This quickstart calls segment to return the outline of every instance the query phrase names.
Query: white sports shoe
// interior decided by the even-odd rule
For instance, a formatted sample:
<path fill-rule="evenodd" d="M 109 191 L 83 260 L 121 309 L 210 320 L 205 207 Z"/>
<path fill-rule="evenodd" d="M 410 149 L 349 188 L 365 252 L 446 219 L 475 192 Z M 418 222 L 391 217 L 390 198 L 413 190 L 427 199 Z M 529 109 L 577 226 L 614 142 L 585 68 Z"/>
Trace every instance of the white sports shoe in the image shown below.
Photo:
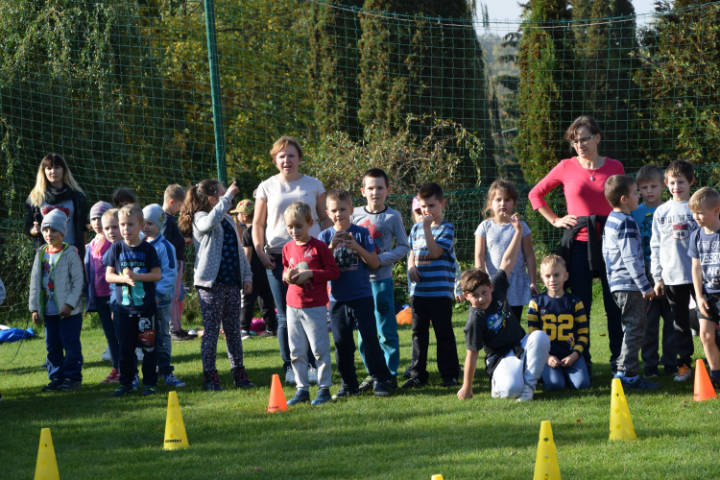
<path fill-rule="evenodd" d="M 523 402 L 530 401 L 533 399 L 534 391 L 529 385 L 525 384 L 520 394 L 517 398 L 516 402 Z"/>
<path fill-rule="evenodd" d="M 105 351 L 103 352 L 101 357 L 103 361 L 112 361 L 111 353 L 110 352 L 109 347 L 106 347 Z"/>

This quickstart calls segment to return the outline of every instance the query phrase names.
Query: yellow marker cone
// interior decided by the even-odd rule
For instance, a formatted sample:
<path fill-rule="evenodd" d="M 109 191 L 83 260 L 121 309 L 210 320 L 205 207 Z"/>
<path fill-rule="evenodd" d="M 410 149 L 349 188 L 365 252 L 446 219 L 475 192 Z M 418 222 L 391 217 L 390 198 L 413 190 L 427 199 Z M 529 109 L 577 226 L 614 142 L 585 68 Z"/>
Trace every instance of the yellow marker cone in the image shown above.
<path fill-rule="evenodd" d="M 168 403 L 163 450 L 176 450 L 189 448 L 189 445 L 183 420 L 176 391 L 170 391 L 168 397 Z"/>
<path fill-rule="evenodd" d="M 609 440 L 637 440 L 627 402 L 620 378 L 613 378 L 611 386 L 610 429 Z"/>
<path fill-rule="evenodd" d="M 546 420 L 541 422 L 533 480 L 561 480 L 559 465 L 557 460 L 556 447 L 553 438 L 552 430 L 550 421 Z"/>
<path fill-rule="evenodd" d="M 38 451 L 35 471 L 34 480 L 59 480 L 59 473 L 50 430 L 49 428 L 42 428 L 41 431 Z"/>
<path fill-rule="evenodd" d="M 441 474 L 434 474 L 431 476 L 431 480 L 443 480 L 443 475 Z"/>

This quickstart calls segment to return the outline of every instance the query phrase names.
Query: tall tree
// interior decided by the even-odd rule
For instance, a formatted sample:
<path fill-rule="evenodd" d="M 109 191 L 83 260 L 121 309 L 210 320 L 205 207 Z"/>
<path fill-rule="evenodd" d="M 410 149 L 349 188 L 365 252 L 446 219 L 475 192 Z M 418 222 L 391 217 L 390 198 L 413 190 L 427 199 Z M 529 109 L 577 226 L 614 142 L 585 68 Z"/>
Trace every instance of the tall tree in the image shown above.
<path fill-rule="evenodd" d="M 633 133 L 638 106 L 637 87 L 633 80 L 634 71 L 638 68 L 636 30 L 633 4 L 628 0 L 573 0 L 573 30 L 575 37 L 575 98 L 579 99 L 572 105 L 576 114 L 590 114 L 599 121 L 603 134 L 603 153 L 626 162 L 637 159 L 637 148 Z"/>
<path fill-rule="evenodd" d="M 517 155 L 527 182 L 532 184 L 546 174 L 567 151 L 567 145 L 562 138 L 564 130 L 572 120 L 571 93 L 572 83 L 571 79 L 573 54 L 568 35 L 569 27 L 561 27 L 558 22 L 570 20 L 570 13 L 566 0 L 530 0 L 529 13 L 521 28 L 522 33 L 518 54 L 518 65 L 520 69 L 518 108 L 523 118 L 518 124 L 518 135 L 514 142 Z"/>
<path fill-rule="evenodd" d="M 715 4 L 699 6 L 705 1 L 675 1 L 674 6 L 665 1 L 661 3 L 661 16 L 655 24 L 656 33 L 648 37 L 652 43 L 643 52 L 643 69 L 637 76 L 651 105 L 646 118 L 652 137 L 647 154 L 650 159 L 661 164 L 680 158 L 698 164 L 702 184 L 713 184 L 720 181 L 720 174 L 716 168 L 716 153 L 720 147 L 720 91 L 717 87 L 717 80 L 720 76 L 720 5 Z"/>

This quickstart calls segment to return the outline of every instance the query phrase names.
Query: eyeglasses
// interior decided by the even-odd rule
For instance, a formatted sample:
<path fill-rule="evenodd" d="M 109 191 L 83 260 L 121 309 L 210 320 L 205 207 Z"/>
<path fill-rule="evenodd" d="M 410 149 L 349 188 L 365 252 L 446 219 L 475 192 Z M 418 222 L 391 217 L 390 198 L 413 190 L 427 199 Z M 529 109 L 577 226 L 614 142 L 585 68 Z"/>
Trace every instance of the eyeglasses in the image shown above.
<path fill-rule="evenodd" d="M 578 145 L 586 145 L 593 139 L 595 135 L 594 134 L 587 137 L 579 138 L 573 141 L 573 144 Z"/>

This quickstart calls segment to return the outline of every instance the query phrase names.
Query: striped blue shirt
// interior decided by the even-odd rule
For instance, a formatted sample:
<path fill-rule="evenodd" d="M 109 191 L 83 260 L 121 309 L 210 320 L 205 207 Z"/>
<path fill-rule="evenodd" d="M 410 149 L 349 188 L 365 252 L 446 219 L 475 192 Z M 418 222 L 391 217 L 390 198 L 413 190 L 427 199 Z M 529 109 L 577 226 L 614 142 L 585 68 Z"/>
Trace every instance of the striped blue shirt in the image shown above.
<path fill-rule="evenodd" d="M 652 288 L 645 273 L 643 246 L 640 231 L 637 224 L 631 215 L 620 212 L 614 211 L 608 216 L 603 233 L 602 249 L 610 291 L 639 291 L 643 293 L 649 292 Z"/>
<path fill-rule="evenodd" d="M 443 250 L 442 256 L 430 260 L 422 222 L 416 224 L 412 227 L 409 238 L 409 243 L 414 255 L 416 267 L 420 273 L 421 279 L 418 283 L 410 282 L 410 296 L 427 297 L 448 297 L 453 298 L 454 285 L 456 269 L 455 264 L 455 257 L 453 248 L 454 234 L 454 228 L 451 223 L 444 221 L 439 225 L 430 227 L 435 241 Z"/>

